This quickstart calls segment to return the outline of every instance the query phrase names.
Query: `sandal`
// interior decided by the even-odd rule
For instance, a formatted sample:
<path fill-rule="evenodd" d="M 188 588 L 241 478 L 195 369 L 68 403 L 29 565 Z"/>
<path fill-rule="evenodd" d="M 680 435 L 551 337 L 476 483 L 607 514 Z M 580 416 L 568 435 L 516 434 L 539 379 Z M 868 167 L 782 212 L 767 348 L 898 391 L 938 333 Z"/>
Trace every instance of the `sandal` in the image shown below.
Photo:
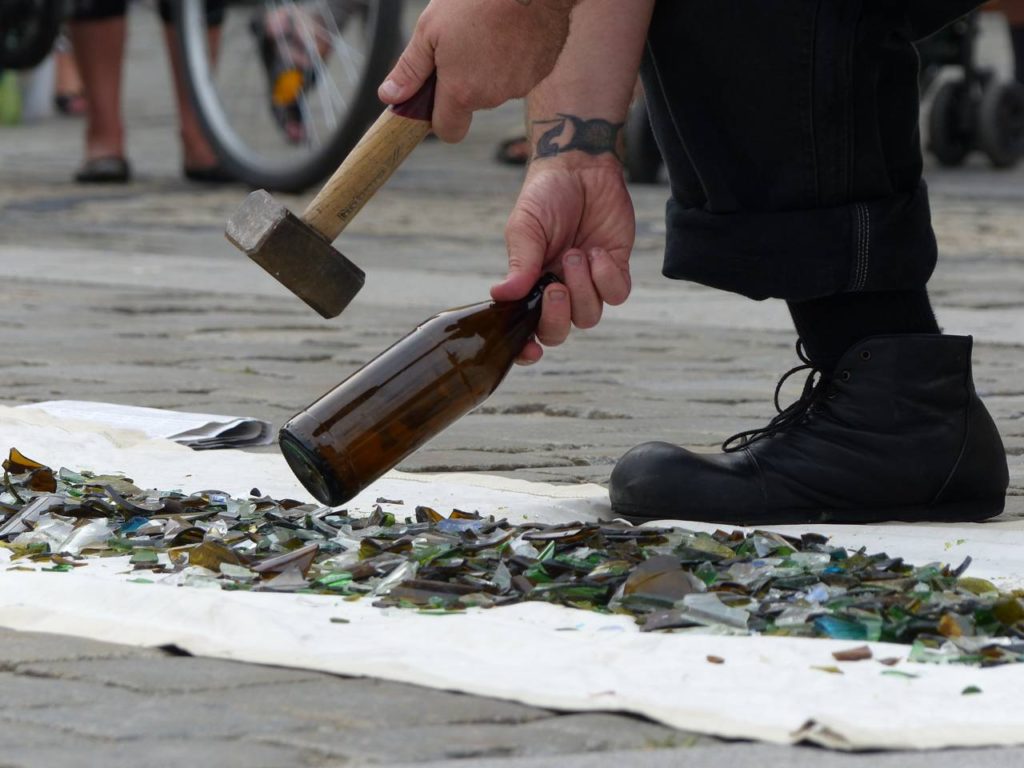
<path fill-rule="evenodd" d="M 524 166 L 529 162 L 531 154 L 531 148 L 528 139 L 524 136 L 519 136 L 503 141 L 499 144 L 495 154 L 495 160 L 500 163 L 517 166 Z"/>
<path fill-rule="evenodd" d="M 116 156 L 106 156 L 86 160 L 74 176 L 74 180 L 79 183 L 89 184 L 96 183 L 127 183 L 131 177 L 131 172 L 129 164 L 124 158 Z"/>
<path fill-rule="evenodd" d="M 84 115 L 87 109 L 87 102 L 85 97 L 81 92 L 57 93 L 54 98 L 54 106 L 59 113 L 65 116 L 72 117 L 76 117 Z"/>
<path fill-rule="evenodd" d="M 224 184 L 231 183 L 237 180 L 235 176 L 220 164 L 219 163 L 207 167 L 195 168 L 183 167 L 183 176 L 187 179 L 194 182 L 209 184 Z"/>

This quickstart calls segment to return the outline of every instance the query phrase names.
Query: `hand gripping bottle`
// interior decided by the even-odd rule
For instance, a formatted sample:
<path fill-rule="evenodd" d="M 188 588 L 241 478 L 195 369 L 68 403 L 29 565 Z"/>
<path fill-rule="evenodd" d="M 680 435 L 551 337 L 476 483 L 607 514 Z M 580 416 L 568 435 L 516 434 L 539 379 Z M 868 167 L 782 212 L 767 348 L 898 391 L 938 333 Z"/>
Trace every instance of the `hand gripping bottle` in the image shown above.
<path fill-rule="evenodd" d="M 319 502 L 332 506 L 343 504 L 493 393 L 536 328 L 540 317 L 543 290 L 558 278 L 550 274 L 543 276 L 524 299 L 507 302 L 484 302 L 442 312 L 425 322 L 286 423 L 280 432 L 280 448 L 296 476 Z"/>

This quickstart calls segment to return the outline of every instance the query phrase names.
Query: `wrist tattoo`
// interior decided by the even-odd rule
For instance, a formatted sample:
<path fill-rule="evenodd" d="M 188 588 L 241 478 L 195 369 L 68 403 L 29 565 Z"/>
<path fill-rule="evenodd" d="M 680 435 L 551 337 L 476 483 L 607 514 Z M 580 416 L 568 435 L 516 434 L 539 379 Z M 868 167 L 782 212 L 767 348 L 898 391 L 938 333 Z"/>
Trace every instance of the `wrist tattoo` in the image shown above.
<path fill-rule="evenodd" d="M 559 113 L 555 119 L 532 121 L 532 129 L 542 131 L 535 141 L 534 159 L 547 158 L 573 151 L 581 151 L 592 156 L 611 154 L 621 160 L 623 155 L 623 123 L 614 123 L 600 118 L 584 119 L 574 115 Z"/>

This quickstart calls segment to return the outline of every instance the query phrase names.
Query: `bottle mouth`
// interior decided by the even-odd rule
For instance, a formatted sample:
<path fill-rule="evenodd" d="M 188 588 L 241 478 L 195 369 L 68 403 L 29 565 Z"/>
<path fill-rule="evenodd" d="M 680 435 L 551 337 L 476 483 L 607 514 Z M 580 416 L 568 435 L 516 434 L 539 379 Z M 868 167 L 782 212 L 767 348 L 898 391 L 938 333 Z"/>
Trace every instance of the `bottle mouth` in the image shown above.
<path fill-rule="evenodd" d="M 550 272 L 545 272 L 534 285 L 526 298 L 527 305 L 532 309 L 540 305 L 545 289 L 550 285 L 554 283 L 562 283 L 562 279 Z"/>
<path fill-rule="evenodd" d="M 335 506 L 344 502 L 348 499 L 339 487 L 333 473 L 316 452 L 311 450 L 287 430 L 282 429 L 279 435 L 279 442 L 282 453 L 294 475 L 317 501 L 328 506 Z"/>

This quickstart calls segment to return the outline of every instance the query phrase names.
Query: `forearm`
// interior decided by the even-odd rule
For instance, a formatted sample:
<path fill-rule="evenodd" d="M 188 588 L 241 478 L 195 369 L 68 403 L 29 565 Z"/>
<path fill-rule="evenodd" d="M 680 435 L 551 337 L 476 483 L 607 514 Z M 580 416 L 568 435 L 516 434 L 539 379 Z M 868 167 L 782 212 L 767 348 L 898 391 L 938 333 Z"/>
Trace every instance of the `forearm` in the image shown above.
<path fill-rule="evenodd" d="M 605 159 L 622 155 L 622 128 L 633 94 L 654 0 L 582 0 L 574 10 L 568 40 L 551 74 L 532 91 L 528 97 L 527 120 L 535 160 L 573 153 Z"/>

